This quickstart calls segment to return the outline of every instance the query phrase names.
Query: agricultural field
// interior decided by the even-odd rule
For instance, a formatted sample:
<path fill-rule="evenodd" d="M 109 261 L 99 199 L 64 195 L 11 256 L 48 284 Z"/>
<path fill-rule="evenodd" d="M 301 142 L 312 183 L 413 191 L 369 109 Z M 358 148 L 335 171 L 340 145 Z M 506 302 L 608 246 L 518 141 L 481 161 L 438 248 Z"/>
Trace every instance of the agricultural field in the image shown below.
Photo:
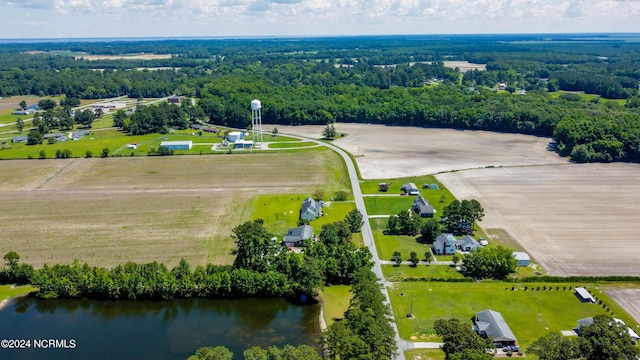
<path fill-rule="evenodd" d="M 448 283 L 432 282 L 424 283 L 407 282 L 394 284 L 389 290 L 394 313 L 400 334 L 403 339 L 414 341 L 439 341 L 433 329 L 433 324 L 437 319 L 454 317 L 471 325 L 471 317 L 477 312 L 490 309 L 501 313 L 518 339 L 519 344 L 524 348 L 538 338 L 552 331 L 571 330 L 575 328 L 579 319 L 600 314 L 612 314 L 634 328 L 638 328 L 637 323 L 627 314 L 596 284 L 578 284 L 562 283 L 554 284 L 522 283 Z M 573 291 L 575 286 L 586 286 L 596 298 L 603 301 L 605 308 L 598 304 L 580 302 Z M 411 310 L 414 316 L 413 320 L 405 316 Z"/>
<path fill-rule="evenodd" d="M 640 273 L 640 242 L 636 241 L 640 228 L 640 203 L 634 195 L 640 192 L 640 165 L 628 163 L 598 164 L 575 164 L 549 150 L 551 139 L 524 135 L 462 130 L 429 129 L 358 124 L 336 124 L 336 130 L 348 134 L 334 141 L 336 145 L 363 156 L 356 158 L 361 173 L 365 179 L 382 179 L 433 174 L 458 199 L 478 199 L 483 206 L 487 216 L 478 224 L 489 236 L 490 243 L 505 241 L 505 245 L 527 251 L 551 275 L 632 275 Z M 297 126 L 293 127 L 280 127 L 280 131 L 319 138 L 323 126 Z M 603 238 L 613 242 L 610 251 L 603 247 Z M 375 194 L 378 180 L 373 180 L 368 187 Z"/>
<path fill-rule="evenodd" d="M 233 260 L 230 252 L 234 245 L 230 237 L 232 227 L 251 218 L 253 197 L 260 195 L 311 192 L 328 184 L 341 184 L 344 164 L 335 153 L 322 149 L 302 152 L 238 154 L 214 156 L 193 156 L 32 160 L 1 161 L 0 202 L 2 206 L 3 240 L 0 244 L 0 254 L 13 250 L 20 254 L 23 261 L 38 267 L 46 263 L 67 263 L 75 259 L 98 266 L 111 266 L 129 261 L 142 262 L 158 261 L 173 267 L 182 257 L 193 265 L 209 263 L 228 264 Z"/>
<path fill-rule="evenodd" d="M 76 59 L 83 59 L 91 61 L 100 60 L 156 60 L 169 59 L 173 56 L 170 54 L 149 54 L 142 53 L 138 54 L 132 54 L 112 55 L 108 55 L 102 54 L 98 55 L 82 54 L 77 54 L 73 57 Z"/>

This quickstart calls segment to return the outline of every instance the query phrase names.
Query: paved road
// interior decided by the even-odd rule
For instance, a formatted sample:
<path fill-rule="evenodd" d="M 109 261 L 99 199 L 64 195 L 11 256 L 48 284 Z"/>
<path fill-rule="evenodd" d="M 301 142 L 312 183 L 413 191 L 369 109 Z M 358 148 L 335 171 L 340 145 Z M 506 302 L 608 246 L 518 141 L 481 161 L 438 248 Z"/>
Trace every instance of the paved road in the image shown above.
<path fill-rule="evenodd" d="M 370 224 L 369 219 L 363 198 L 355 166 L 350 156 L 343 150 L 331 144 L 312 139 L 289 135 L 288 136 L 314 142 L 327 147 L 339 154 L 344 160 L 347 167 L 348 174 L 351 182 L 352 191 L 357 209 L 362 213 L 364 222 L 362 229 L 362 234 L 364 242 L 371 252 L 373 256 L 374 264 L 372 270 L 376 275 L 382 284 L 381 291 L 385 298 L 385 304 L 391 307 L 387 286 L 383 286 L 386 282 L 381 269 L 381 262 L 376 249 Z M 395 332 L 395 338 L 398 349 L 395 359 L 401 360 L 405 360 L 404 351 L 413 348 L 404 340 L 399 337 L 397 326 L 395 322 L 390 322 Z"/>

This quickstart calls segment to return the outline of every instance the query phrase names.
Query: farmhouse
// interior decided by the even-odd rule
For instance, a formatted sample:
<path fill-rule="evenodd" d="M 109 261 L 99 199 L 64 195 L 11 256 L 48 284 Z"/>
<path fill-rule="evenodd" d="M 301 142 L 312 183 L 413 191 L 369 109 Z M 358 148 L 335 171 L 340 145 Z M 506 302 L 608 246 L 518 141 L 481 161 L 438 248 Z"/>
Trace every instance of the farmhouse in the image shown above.
<path fill-rule="evenodd" d="M 479 249 L 481 246 L 474 238 L 468 235 L 467 235 L 462 238 L 463 239 L 457 240 L 455 242 L 456 249 L 463 252 L 469 252 L 473 250 Z"/>
<path fill-rule="evenodd" d="M 578 298 L 583 302 L 587 302 L 596 303 L 596 301 L 594 297 L 590 294 L 586 288 L 582 287 L 576 287 L 575 289 L 575 293 Z"/>
<path fill-rule="evenodd" d="M 516 258 L 517 262 L 517 266 L 529 266 L 530 264 L 530 259 L 529 255 L 525 252 L 513 252 L 513 256 Z"/>
<path fill-rule="evenodd" d="M 457 240 L 453 234 L 442 233 L 437 237 L 432 246 L 433 251 L 437 255 L 452 255 L 456 253 L 456 242 Z"/>
<path fill-rule="evenodd" d="M 313 232 L 314 230 L 312 226 L 307 225 L 303 225 L 295 228 L 288 229 L 287 234 L 283 238 L 283 244 L 288 247 L 293 247 L 300 246 L 304 245 L 304 241 L 313 237 Z"/>
<path fill-rule="evenodd" d="M 43 135 L 43 139 L 47 140 L 50 139 L 55 139 L 56 142 L 62 142 L 67 141 L 67 139 L 64 133 L 51 133 Z"/>
<path fill-rule="evenodd" d="M 190 150 L 192 147 L 192 141 L 188 140 L 190 141 L 164 141 L 160 143 L 160 147 L 165 147 L 169 149 L 170 150 Z"/>
<path fill-rule="evenodd" d="M 448 233 L 442 233 L 437 237 L 432 246 L 433 251 L 438 255 L 452 255 L 456 253 L 456 251 L 469 252 L 478 249 L 482 247 L 474 238 L 468 235 L 459 240 L 452 234 Z"/>
<path fill-rule="evenodd" d="M 409 195 L 417 195 L 419 194 L 419 190 L 418 189 L 414 183 L 405 183 L 401 188 L 402 191 Z"/>
<path fill-rule="evenodd" d="M 27 136 L 16 136 L 12 138 L 12 142 L 15 143 L 27 142 Z"/>
<path fill-rule="evenodd" d="M 517 339 L 500 313 L 492 310 L 484 310 L 476 314 L 476 318 L 474 322 L 474 330 L 480 335 L 492 339 L 493 343 L 497 346 L 516 345 Z"/>
<path fill-rule="evenodd" d="M 303 201 L 302 206 L 300 212 L 300 219 L 303 220 L 310 221 L 322 215 L 322 206 L 312 198 L 308 197 Z"/>
<path fill-rule="evenodd" d="M 412 209 L 418 213 L 421 217 L 426 218 L 430 218 L 434 216 L 435 210 L 421 194 L 418 194 L 416 197 L 412 206 Z"/>

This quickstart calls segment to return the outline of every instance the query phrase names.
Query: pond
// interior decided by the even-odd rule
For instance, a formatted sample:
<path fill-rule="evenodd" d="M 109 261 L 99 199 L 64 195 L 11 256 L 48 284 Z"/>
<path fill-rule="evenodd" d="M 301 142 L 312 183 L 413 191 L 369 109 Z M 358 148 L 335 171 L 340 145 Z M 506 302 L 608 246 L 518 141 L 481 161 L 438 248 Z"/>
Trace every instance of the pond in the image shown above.
<path fill-rule="evenodd" d="M 25 347 L 30 340 L 29 349 L 12 349 L 0 348 L 0 359 L 88 359 L 92 358 L 115 359 L 185 359 L 201 347 L 222 345 L 230 349 L 235 355 L 234 359 L 241 359 L 245 349 L 255 346 L 313 345 L 319 333 L 319 305 L 294 305 L 282 299 L 185 299 L 155 302 L 147 301 L 95 301 L 83 299 L 77 300 L 38 300 L 31 298 L 18 298 L 0 311 L 0 339 L 23 339 Z"/>

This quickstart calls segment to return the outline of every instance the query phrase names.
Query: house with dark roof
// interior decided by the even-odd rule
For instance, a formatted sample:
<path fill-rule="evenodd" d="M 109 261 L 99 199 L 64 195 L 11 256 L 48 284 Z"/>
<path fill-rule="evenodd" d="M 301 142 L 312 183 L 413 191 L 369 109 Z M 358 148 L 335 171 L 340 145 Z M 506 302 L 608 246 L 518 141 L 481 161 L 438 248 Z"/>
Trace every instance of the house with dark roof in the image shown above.
<path fill-rule="evenodd" d="M 300 219 L 303 220 L 310 221 L 322 215 L 322 205 L 310 197 L 308 197 L 303 201 L 302 206 L 300 212 Z"/>
<path fill-rule="evenodd" d="M 462 252 L 470 252 L 470 251 L 478 249 L 482 247 L 474 238 L 468 235 L 465 235 L 462 239 L 458 240 L 455 241 L 455 243 L 456 249 Z"/>
<path fill-rule="evenodd" d="M 433 252 L 437 255 L 454 255 L 456 252 L 456 242 L 457 240 L 453 234 L 447 233 L 441 233 L 436 239 L 432 245 Z"/>
<path fill-rule="evenodd" d="M 169 97 L 167 100 L 169 104 L 180 104 L 182 100 L 182 97 L 174 95 L 174 96 Z"/>
<path fill-rule="evenodd" d="M 283 244 L 288 247 L 293 247 L 300 246 L 304 245 L 304 241 L 313 237 L 313 232 L 314 230 L 312 226 L 307 225 L 303 225 L 295 228 L 288 229 L 287 234 L 284 235 L 283 240 Z"/>
<path fill-rule="evenodd" d="M 517 339 L 503 317 L 500 313 L 492 310 L 486 310 L 476 313 L 473 329 L 481 336 L 492 339 L 493 343 L 497 346 L 516 345 Z"/>
<path fill-rule="evenodd" d="M 419 190 L 418 189 L 414 183 L 406 183 L 402 185 L 401 190 L 405 192 L 406 194 L 411 195 L 417 195 L 419 194 Z"/>
<path fill-rule="evenodd" d="M 429 204 L 427 200 L 419 193 L 414 200 L 412 207 L 412 209 L 422 217 L 425 218 L 430 218 L 434 216 L 435 211 L 433 206 Z"/>
<path fill-rule="evenodd" d="M 63 133 L 49 133 L 43 135 L 43 139 L 47 140 L 52 138 L 55 139 L 56 142 L 62 142 L 67 141 L 67 138 L 65 134 Z"/>

